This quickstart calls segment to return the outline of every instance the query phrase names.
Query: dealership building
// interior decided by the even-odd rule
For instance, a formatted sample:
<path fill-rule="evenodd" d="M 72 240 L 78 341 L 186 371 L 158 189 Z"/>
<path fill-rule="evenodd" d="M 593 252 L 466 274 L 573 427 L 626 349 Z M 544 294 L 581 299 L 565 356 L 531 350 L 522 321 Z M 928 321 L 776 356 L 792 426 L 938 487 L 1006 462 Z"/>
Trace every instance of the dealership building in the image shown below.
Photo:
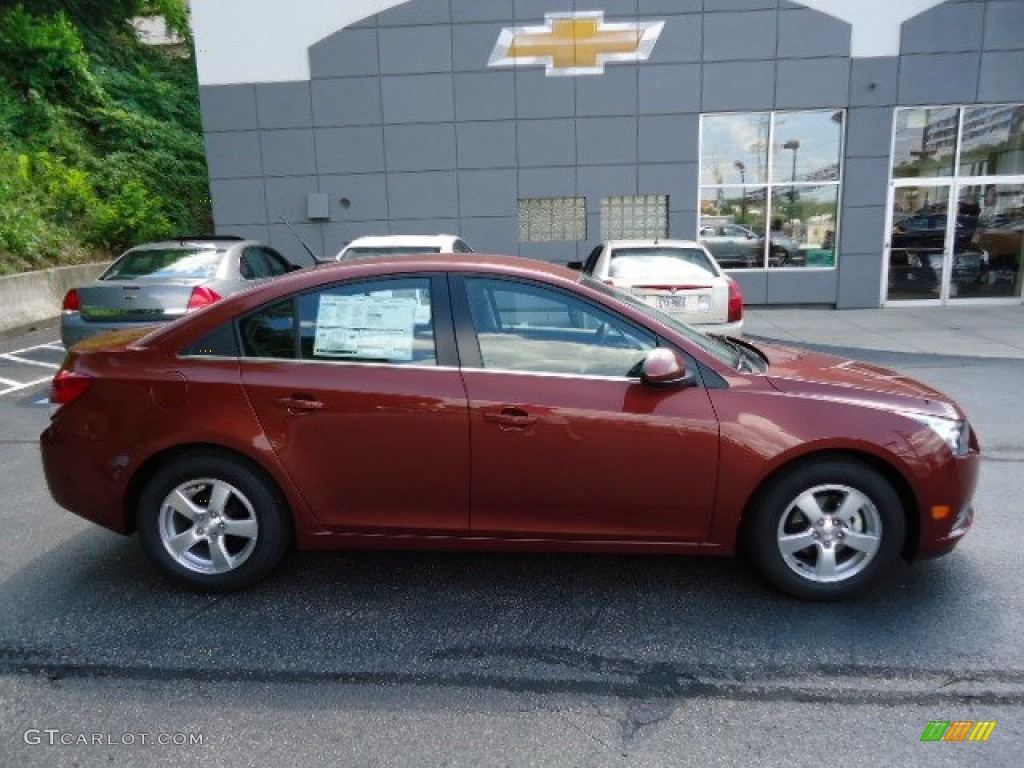
<path fill-rule="evenodd" d="M 266 0 L 191 0 L 213 213 L 217 231 L 264 239 L 297 261 L 307 260 L 300 238 L 319 256 L 331 257 L 355 237 L 374 234 L 459 234 L 476 250 L 564 262 L 583 260 L 600 241 L 611 238 L 701 239 L 740 283 L 749 304 L 822 304 L 848 308 L 915 303 L 1021 302 L 1024 215 L 1024 1 L 1016 0 Z"/>

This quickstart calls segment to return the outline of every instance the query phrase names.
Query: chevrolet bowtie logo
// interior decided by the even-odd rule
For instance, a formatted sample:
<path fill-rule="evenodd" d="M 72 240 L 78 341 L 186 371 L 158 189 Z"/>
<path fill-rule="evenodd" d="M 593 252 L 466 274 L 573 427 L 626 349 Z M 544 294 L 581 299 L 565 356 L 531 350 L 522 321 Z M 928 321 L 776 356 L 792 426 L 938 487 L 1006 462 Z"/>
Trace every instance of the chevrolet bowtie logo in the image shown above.
<path fill-rule="evenodd" d="M 489 59 L 489 66 L 498 67 L 523 66 L 545 66 L 547 75 L 573 76 L 578 75 L 603 74 L 606 62 L 642 61 L 648 59 L 664 26 L 664 22 L 605 22 L 603 11 L 577 13 L 550 13 L 545 15 L 546 23 L 542 25 L 504 28 Z"/>

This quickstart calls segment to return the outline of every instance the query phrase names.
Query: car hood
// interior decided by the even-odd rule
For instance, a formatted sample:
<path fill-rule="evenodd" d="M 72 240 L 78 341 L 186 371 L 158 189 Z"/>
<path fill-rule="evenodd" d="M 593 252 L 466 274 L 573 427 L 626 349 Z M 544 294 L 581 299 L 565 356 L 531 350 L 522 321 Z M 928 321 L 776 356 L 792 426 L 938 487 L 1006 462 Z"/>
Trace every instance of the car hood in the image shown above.
<path fill-rule="evenodd" d="M 953 400 L 938 390 L 890 369 L 833 355 L 779 345 L 758 343 L 757 348 L 770 360 L 766 376 L 771 385 L 780 392 L 844 401 L 881 409 L 910 411 L 952 418 L 962 418 L 963 414 Z"/>

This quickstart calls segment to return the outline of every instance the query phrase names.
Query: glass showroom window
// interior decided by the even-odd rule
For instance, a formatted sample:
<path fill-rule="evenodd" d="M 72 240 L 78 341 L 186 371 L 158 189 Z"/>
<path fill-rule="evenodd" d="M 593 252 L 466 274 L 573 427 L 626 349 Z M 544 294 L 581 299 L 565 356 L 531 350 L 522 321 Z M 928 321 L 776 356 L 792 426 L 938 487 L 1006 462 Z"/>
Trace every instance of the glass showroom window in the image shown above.
<path fill-rule="evenodd" d="M 699 238 L 711 250 L 723 268 L 806 267 L 834 267 L 839 192 L 843 111 L 811 111 L 709 115 L 702 116 L 701 147 L 701 186 Z"/>
<path fill-rule="evenodd" d="M 897 108 L 894 121 L 890 243 L 886 296 L 888 301 L 921 300 L 949 301 L 978 298 L 1020 298 L 1024 289 L 1024 104 Z"/>

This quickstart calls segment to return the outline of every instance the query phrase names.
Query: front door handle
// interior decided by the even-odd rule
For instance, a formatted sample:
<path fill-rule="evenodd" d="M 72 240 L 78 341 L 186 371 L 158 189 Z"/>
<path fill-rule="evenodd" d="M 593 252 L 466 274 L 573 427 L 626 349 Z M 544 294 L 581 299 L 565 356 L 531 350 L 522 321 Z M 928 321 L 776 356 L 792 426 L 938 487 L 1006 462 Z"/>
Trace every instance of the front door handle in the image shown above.
<path fill-rule="evenodd" d="M 284 397 L 273 400 L 274 406 L 285 408 L 290 412 L 310 412 L 323 409 L 324 403 L 311 397 L 302 395 L 294 395 L 290 397 Z"/>
<path fill-rule="evenodd" d="M 514 407 L 504 407 L 499 410 L 487 411 L 483 412 L 483 419 L 487 422 L 497 424 L 503 428 L 510 428 L 521 429 L 532 425 L 537 422 L 537 417 L 531 415 L 524 410 Z"/>

